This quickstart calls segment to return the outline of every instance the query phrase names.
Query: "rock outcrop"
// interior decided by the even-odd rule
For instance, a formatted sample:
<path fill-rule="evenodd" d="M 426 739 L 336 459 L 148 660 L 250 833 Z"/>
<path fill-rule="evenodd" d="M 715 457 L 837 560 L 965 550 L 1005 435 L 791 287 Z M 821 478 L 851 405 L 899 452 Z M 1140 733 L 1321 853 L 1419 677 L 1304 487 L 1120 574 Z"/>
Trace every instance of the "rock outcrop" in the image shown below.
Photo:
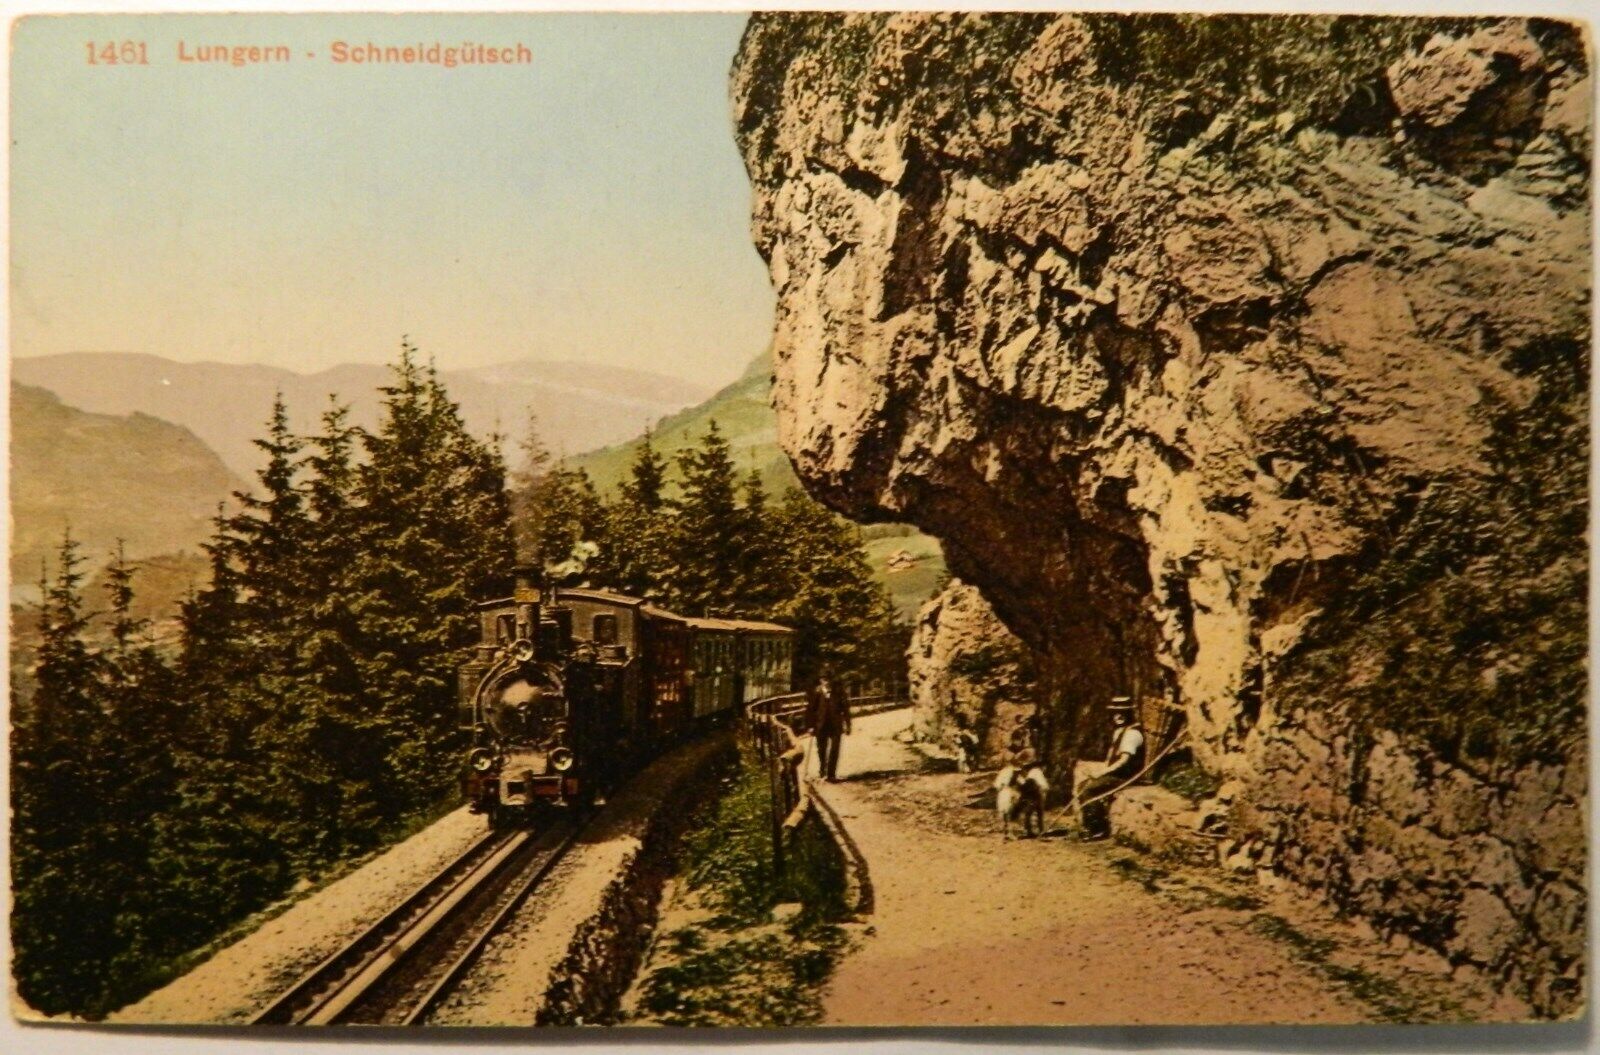
<path fill-rule="evenodd" d="M 942 592 L 924 604 L 918 615 L 908 656 L 909 695 L 914 708 L 913 728 L 915 736 L 958 761 L 964 769 L 991 768 L 1037 759 L 1039 750 L 1040 690 L 1027 650 L 1000 621 L 976 587 L 953 580 Z"/>
<path fill-rule="evenodd" d="M 1540 859 L 1505 826 L 1582 801 L 1582 670 L 1569 651 L 1531 652 L 1501 628 L 1449 634 L 1475 686 L 1553 665 L 1563 672 L 1560 704 L 1541 712 L 1533 690 L 1515 692 L 1514 737 L 1415 711 L 1398 642 L 1441 670 L 1450 662 L 1404 637 L 1346 645 L 1423 596 L 1438 625 L 1459 628 L 1443 582 L 1491 580 L 1492 529 L 1467 516 L 1545 471 L 1542 453 L 1582 465 L 1587 443 L 1591 91 L 1588 53 L 1576 27 L 1551 21 L 867 14 L 754 17 L 734 68 L 735 128 L 755 190 L 753 232 L 779 294 L 774 345 L 779 439 L 812 493 L 859 520 L 907 520 L 941 539 L 953 573 L 976 586 L 1049 680 L 1055 740 L 1069 753 L 1092 752 L 1105 698 L 1118 691 L 1181 705 L 1196 758 L 1243 787 L 1232 811 L 1239 838 L 1273 849 L 1275 867 L 1470 965 L 1487 967 L 1552 1015 L 1574 1010 L 1582 966 L 1582 832 L 1551 832 L 1561 848 Z M 1520 512 L 1572 504 L 1570 479 L 1555 501 L 1517 498 L 1509 518 L 1536 523 L 1515 548 L 1561 605 L 1522 604 L 1519 626 L 1572 633 L 1571 588 L 1586 575 L 1581 529 Z M 1371 803 L 1374 737 L 1391 725 L 1384 766 L 1459 773 L 1487 815 L 1477 832 L 1439 827 L 1456 800 L 1419 777 L 1415 803 L 1398 813 Z M 1522 887 L 1496 877 L 1531 867 Z"/>

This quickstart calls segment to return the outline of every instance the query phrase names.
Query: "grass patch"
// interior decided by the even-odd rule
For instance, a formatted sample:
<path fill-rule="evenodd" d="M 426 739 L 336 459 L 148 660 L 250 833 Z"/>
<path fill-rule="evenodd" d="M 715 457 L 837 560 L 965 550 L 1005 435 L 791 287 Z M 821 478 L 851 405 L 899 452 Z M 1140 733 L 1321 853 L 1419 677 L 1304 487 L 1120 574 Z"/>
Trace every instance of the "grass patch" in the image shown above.
<path fill-rule="evenodd" d="M 711 913 L 704 921 L 671 932 L 658 947 L 667 962 L 653 969 L 642 986 L 638 1007 L 640 1017 L 669 1026 L 733 1025 L 782 1027 L 814 1022 L 820 1015 L 820 989 L 848 942 L 838 922 L 846 917 L 844 868 L 824 830 L 813 820 L 800 827 L 787 847 L 786 871 L 780 877 L 773 868 L 767 777 L 750 744 L 741 742 L 740 763 L 722 797 L 686 838 L 682 871 L 691 900 Z M 775 917 L 774 908 L 793 903 L 800 907 Z"/>
<path fill-rule="evenodd" d="M 834 926 L 810 934 L 799 944 L 786 934 L 769 932 L 746 936 L 731 936 L 714 947 L 658 969 L 652 975 L 640 1004 L 640 1009 L 662 1024 L 678 1026 L 714 1026 L 734 1024 L 753 1026 L 790 1026 L 816 1020 L 816 993 L 845 944 L 844 933 Z"/>
<path fill-rule="evenodd" d="M 1221 778 L 1206 771 L 1192 762 L 1186 762 L 1168 767 L 1160 776 L 1158 782 L 1160 786 L 1196 803 L 1215 794 L 1221 784 Z"/>

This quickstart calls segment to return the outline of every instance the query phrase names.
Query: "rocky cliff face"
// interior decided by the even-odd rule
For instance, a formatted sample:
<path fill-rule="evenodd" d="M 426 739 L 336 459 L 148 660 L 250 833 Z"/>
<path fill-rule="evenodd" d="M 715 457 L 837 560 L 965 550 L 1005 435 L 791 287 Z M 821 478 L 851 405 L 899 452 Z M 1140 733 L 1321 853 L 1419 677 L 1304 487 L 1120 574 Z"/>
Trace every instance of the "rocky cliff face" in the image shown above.
<path fill-rule="evenodd" d="M 952 757 L 965 769 L 992 768 L 1035 761 L 1039 754 L 1041 688 L 1027 650 L 1000 621 L 978 589 L 955 580 L 919 610 L 909 653 L 909 695 L 914 709 L 913 734 Z"/>
<path fill-rule="evenodd" d="M 1541 509 L 1574 509 L 1573 480 L 1517 490 L 1561 475 L 1539 456 L 1583 465 L 1589 342 L 1589 61 L 1575 27 L 1543 21 L 897 15 L 755 17 L 734 68 L 735 127 L 755 189 L 753 231 L 778 293 L 775 351 L 780 440 L 812 492 L 855 518 L 909 520 L 942 540 L 952 572 L 974 585 L 1034 655 L 1052 699 L 1053 751 L 1090 750 L 1105 699 L 1119 691 L 1182 705 L 1198 760 L 1247 787 L 1234 814 L 1239 833 L 1293 875 L 1369 912 L 1468 963 L 1492 969 L 1552 1013 L 1574 1006 L 1581 940 L 1537 964 L 1512 952 L 1558 924 L 1534 920 L 1550 883 L 1583 888 L 1580 852 L 1537 863 L 1521 854 L 1517 892 L 1480 871 L 1438 868 L 1401 834 L 1448 808 L 1427 793 L 1435 774 L 1458 771 L 1475 801 L 1508 802 L 1532 765 L 1566 766 L 1519 816 L 1582 801 L 1582 666 L 1570 649 L 1528 644 L 1539 631 L 1582 636 L 1583 517 L 1545 520 Z M 1497 550 L 1510 548 L 1530 583 L 1510 619 L 1528 633 L 1463 625 L 1463 603 L 1494 608 Z M 1369 796 L 1374 734 L 1398 729 L 1382 766 L 1412 773 L 1417 797 L 1398 812 Z M 1423 907 L 1351 874 L 1392 866 L 1432 893 Z M 1429 854 L 1495 856 L 1446 824 Z M 1490 507 L 1529 527 L 1516 547 L 1496 546 Z M 1512 846 L 1510 813 L 1489 810 L 1478 833 Z M 1449 640 L 1441 651 L 1412 633 L 1426 615 Z M 1420 606 L 1385 642 L 1361 636 Z M 1482 728 L 1501 712 L 1515 717 L 1515 736 Z M 1462 937 L 1485 928 L 1513 936 L 1483 942 Z M 1543 709 L 1549 670 L 1562 698 Z"/>

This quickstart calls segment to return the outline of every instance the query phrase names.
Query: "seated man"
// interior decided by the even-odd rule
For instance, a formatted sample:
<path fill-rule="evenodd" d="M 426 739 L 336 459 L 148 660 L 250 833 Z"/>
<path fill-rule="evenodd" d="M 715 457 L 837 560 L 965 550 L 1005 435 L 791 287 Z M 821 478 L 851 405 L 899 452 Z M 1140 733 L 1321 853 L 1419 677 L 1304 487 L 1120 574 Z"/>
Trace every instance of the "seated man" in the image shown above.
<path fill-rule="evenodd" d="M 1105 839 L 1110 833 L 1108 793 L 1124 784 L 1143 770 L 1145 757 L 1145 736 L 1135 720 L 1132 700 L 1125 695 L 1112 699 L 1109 709 L 1113 730 L 1107 761 L 1098 773 L 1080 785 L 1077 791 L 1084 840 Z"/>

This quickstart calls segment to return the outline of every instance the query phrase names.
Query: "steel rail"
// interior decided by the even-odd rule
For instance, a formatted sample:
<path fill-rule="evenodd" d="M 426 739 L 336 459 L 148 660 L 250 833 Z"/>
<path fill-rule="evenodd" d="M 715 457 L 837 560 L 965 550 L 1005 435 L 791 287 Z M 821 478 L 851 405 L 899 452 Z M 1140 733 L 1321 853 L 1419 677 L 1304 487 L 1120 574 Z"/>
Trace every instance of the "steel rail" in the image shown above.
<path fill-rule="evenodd" d="M 354 972 L 343 977 L 332 990 L 323 994 L 312 1009 L 298 1020 L 301 1025 L 328 1025 L 348 1020 L 361 1002 L 403 964 L 411 961 L 419 950 L 426 946 L 428 938 L 456 916 L 473 897 L 486 889 L 520 858 L 519 852 L 540 834 L 527 829 L 517 831 L 498 845 L 493 852 L 451 886 L 448 892 L 386 942 L 382 949 Z"/>
<path fill-rule="evenodd" d="M 407 1010 L 401 1021 L 403 1025 L 420 1025 L 456 987 L 476 962 L 493 937 L 501 932 L 515 913 L 562 859 L 586 826 L 576 818 L 570 818 L 549 831 L 554 845 L 541 848 L 538 862 L 529 866 L 512 894 L 486 923 L 480 927 L 437 980 Z"/>
<path fill-rule="evenodd" d="M 389 947 L 388 936 L 405 929 L 408 922 L 425 913 L 430 905 L 456 887 L 465 876 L 470 875 L 480 860 L 512 836 L 503 832 L 487 832 L 455 859 L 419 886 L 379 919 L 303 975 L 291 986 L 249 1020 L 250 1024 L 282 1025 L 302 1022 L 321 997 L 347 976 Z"/>

